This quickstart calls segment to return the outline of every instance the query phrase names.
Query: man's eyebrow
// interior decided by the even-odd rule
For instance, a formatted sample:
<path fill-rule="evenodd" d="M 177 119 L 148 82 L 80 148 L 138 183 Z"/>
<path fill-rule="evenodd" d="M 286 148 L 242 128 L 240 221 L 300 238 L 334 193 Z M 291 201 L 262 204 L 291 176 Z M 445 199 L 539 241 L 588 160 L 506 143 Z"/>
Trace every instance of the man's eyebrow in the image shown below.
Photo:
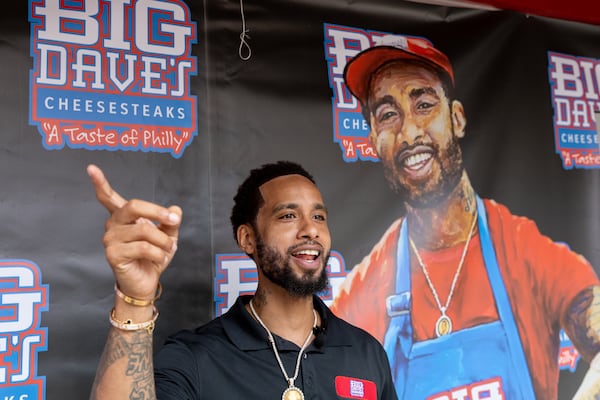
<path fill-rule="evenodd" d="M 314 207 L 315 210 L 324 211 L 326 213 L 328 213 L 327 207 L 324 204 L 320 203 L 316 203 Z"/>
<path fill-rule="evenodd" d="M 272 213 L 274 214 L 280 211 L 285 210 L 296 210 L 300 208 L 298 204 L 296 203 L 282 203 L 273 208 Z M 322 203 L 316 203 L 312 206 L 314 210 L 325 211 L 323 212 L 327 213 L 327 209 L 325 205 Z"/>
<path fill-rule="evenodd" d="M 409 94 L 409 96 L 413 99 L 417 98 L 425 94 L 427 94 L 438 97 L 438 95 L 434 88 L 430 86 L 426 86 L 428 87 L 423 87 L 412 89 Z"/>
<path fill-rule="evenodd" d="M 411 90 L 409 94 L 410 98 L 414 100 L 415 99 L 425 94 L 428 94 L 433 96 L 438 97 L 438 94 L 434 88 L 430 86 L 422 87 L 416 88 Z M 373 102 L 369 107 L 371 110 L 375 111 L 382 105 L 388 104 L 393 105 L 397 104 L 394 97 L 390 95 L 386 95 Z"/>
<path fill-rule="evenodd" d="M 378 109 L 381 105 L 387 104 L 391 104 L 392 105 L 396 104 L 395 99 L 390 95 L 386 95 L 372 103 L 369 108 L 374 111 Z"/>
<path fill-rule="evenodd" d="M 282 210 L 288 209 L 295 210 L 299 208 L 299 205 L 295 203 L 282 203 L 273 208 L 272 212 L 275 213 L 276 213 Z"/>

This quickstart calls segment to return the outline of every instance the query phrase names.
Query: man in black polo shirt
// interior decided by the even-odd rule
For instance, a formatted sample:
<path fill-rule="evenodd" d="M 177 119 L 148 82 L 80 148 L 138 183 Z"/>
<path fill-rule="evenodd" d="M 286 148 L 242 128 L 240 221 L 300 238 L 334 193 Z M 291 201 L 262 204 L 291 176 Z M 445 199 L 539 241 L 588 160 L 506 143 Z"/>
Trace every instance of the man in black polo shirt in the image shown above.
<path fill-rule="evenodd" d="M 109 316 L 112 325 L 92 390 L 91 399 L 159 398 L 164 399 L 277 399 L 288 400 L 321 399 L 397 399 L 386 355 L 378 341 L 365 332 L 334 316 L 316 294 L 327 286 L 326 265 L 331 246 L 326 209 L 312 176 L 296 163 L 278 162 L 253 170 L 239 188 L 235 198 L 231 218 L 235 238 L 241 249 L 255 261 L 258 271 L 258 286 L 254 296 L 241 296 L 226 314 L 192 331 L 183 331 L 169 338 L 155 358 L 153 374 L 152 332 L 158 313 L 153 301 L 160 295 L 159 277 L 174 256 L 182 211 L 176 206 L 166 208 L 140 200 L 127 201 L 112 189 L 100 169 L 94 166 L 87 167 L 99 201 L 110 213 L 104 237 L 106 256 L 115 276 L 115 305 Z"/>

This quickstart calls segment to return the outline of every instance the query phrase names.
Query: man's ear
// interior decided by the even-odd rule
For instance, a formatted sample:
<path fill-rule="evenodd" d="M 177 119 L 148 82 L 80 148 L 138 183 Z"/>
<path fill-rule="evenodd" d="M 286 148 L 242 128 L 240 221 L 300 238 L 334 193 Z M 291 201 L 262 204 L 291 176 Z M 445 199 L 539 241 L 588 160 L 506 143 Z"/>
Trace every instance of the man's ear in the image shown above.
<path fill-rule="evenodd" d="M 377 138 L 377 133 L 372 129 L 369 131 L 368 138 L 371 144 L 374 148 L 376 148 Z"/>
<path fill-rule="evenodd" d="M 254 254 L 256 245 L 255 234 L 254 230 L 251 225 L 247 224 L 243 224 L 238 227 L 237 232 L 237 241 L 240 248 L 248 255 Z"/>
<path fill-rule="evenodd" d="M 451 106 L 451 111 L 452 115 L 451 117 L 454 130 L 454 134 L 459 138 L 463 138 L 465 134 L 466 122 L 466 117 L 463 106 L 461 102 L 457 100 L 453 100 Z"/>

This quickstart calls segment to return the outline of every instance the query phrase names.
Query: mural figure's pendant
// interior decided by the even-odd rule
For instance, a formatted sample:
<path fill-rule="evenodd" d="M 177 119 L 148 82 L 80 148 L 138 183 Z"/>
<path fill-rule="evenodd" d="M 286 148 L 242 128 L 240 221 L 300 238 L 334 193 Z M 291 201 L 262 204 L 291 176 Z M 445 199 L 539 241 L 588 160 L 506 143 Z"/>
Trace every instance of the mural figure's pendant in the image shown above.
<path fill-rule="evenodd" d="M 282 396 L 282 400 L 304 400 L 304 396 L 303 392 L 292 384 L 291 386 L 290 386 L 284 391 Z"/>
<path fill-rule="evenodd" d="M 444 313 L 438 318 L 438 319 L 436 323 L 435 329 L 437 337 L 445 336 L 446 335 L 451 333 L 452 331 L 452 322 L 450 318 Z"/>
<path fill-rule="evenodd" d="M 472 219 L 471 227 L 464 246 L 463 251 L 451 284 L 450 291 L 444 306 L 442 305 L 437 292 L 429 276 L 427 268 L 420 256 L 419 252 L 410 236 L 408 237 L 410 245 L 415 253 L 418 262 L 422 270 L 432 294 L 441 313 L 441 315 L 438 319 L 435 326 L 435 332 L 438 337 L 444 336 L 450 334 L 453 328 L 452 321 L 446 313 L 452 299 L 458 278 L 462 269 L 471 238 L 472 237 L 477 220 L 477 212 L 475 212 Z"/>

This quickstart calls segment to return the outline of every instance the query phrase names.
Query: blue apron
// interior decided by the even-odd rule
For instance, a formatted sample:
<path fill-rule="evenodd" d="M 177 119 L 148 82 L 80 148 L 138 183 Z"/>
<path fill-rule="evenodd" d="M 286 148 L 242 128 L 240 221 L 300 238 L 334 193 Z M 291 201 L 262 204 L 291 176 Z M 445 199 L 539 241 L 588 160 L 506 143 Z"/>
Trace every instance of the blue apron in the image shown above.
<path fill-rule="evenodd" d="M 469 392 L 479 384 L 492 382 L 498 387 L 496 382 L 500 382 L 503 399 L 535 399 L 532 383 L 515 321 L 490 237 L 484 205 L 481 199 L 477 198 L 479 234 L 484 261 L 499 316 L 499 320 L 454 332 L 439 338 L 413 343 L 413 333 L 410 315 L 410 264 L 407 226 L 406 219 L 402 222 L 398 243 L 397 258 L 396 295 L 387 298 L 388 315 L 392 318 L 384 339 L 384 346 L 389 359 L 395 384 L 399 399 L 416 400 L 431 398 L 454 398 L 450 393 L 454 390 L 458 398 L 473 398 Z"/>

